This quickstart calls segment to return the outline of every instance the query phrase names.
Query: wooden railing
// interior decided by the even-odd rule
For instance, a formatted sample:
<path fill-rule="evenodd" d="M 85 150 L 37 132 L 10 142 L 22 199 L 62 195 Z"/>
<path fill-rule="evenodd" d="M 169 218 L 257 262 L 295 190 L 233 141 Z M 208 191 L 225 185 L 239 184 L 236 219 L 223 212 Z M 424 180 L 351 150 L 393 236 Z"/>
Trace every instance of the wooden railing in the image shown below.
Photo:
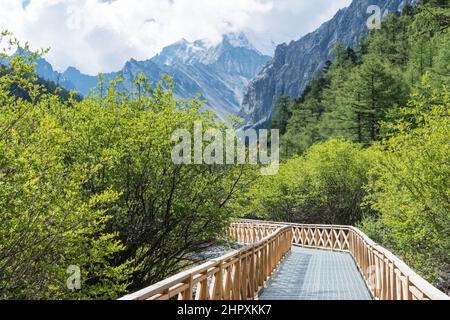
<path fill-rule="evenodd" d="M 290 252 L 292 243 L 292 228 L 288 226 L 275 226 L 271 224 L 265 224 L 253 222 L 244 224 L 238 223 L 232 224 L 228 231 L 228 235 L 235 238 L 238 242 L 250 245 L 240 250 L 233 252 L 189 270 L 185 271 L 147 288 L 124 297 L 120 300 L 166 300 L 170 299 L 189 300 L 245 300 L 254 299 L 265 283 L 271 276 L 284 257 Z"/>
<path fill-rule="evenodd" d="M 254 221 L 252 222 L 246 222 L 244 221 L 231 224 L 227 231 L 227 235 L 239 243 L 244 244 L 248 244 L 255 243 L 259 241 L 272 234 L 279 229 L 285 227 L 285 225 L 280 225 Z"/>
<path fill-rule="evenodd" d="M 450 297 L 442 292 L 418 275 L 402 261 L 388 250 L 377 244 L 373 241 L 359 229 L 351 226 L 325 225 L 311 225 L 280 223 L 273 222 L 271 226 L 276 227 L 288 225 L 292 227 L 293 233 L 293 245 L 309 248 L 339 251 L 351 253 L 370 291 L 375 299 L 382 300 L 449 300 Z M 268 222 L 263 222 L 247 220 L 241 220 L 243 225 L 254 223 L 257 226 L 271 224 Z"/>
<path fill-rule="evenodd" d="M 436 288 L 417 274 L 401 260 L 389 251 L 377 244 L 361 231 L 354 227 L 350 227 L 349 234 L 349 251 L 353 256 L 371 292 L 376 299 L 385 300 L 450 300 L 450 297 L 445 294 Z"/>
<path fill-rule="evenodd" d="M 402 261 L 389 251 L 374 242 L 358 229 L 350 226 L 324 225 L 310 225 L 242 220 L 231 225 L 226 233 L 238 242 L 251 245 L 222 257 L 181 273 L 138 292 L 126 296 L 121 300 L 162 300 L 166 299 L 197 300 L 242 300 L 253 299 L 263 287 L 265 283 L 271 276 L 283 258 L 290 250 L 292 245 L 318 249 L 348 252 L 352 255 L 368 288 L 376 300 L 449 300 L 450 298 L 419 276 Z"/>

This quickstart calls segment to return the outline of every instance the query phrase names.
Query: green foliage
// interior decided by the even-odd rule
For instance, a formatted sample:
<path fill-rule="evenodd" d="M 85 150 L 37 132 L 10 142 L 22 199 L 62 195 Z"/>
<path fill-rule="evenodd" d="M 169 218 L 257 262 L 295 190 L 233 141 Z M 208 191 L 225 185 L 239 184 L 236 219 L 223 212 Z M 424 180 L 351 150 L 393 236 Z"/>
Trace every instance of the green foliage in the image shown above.
<path fill-rule="evenodd" d="M 330 122 L 330 127 L 334 129 L 334 135 L 341 136 L 356 142 L 364 144 L 368 144 L 379 139 L 380 135 L 380 121 L 387 120 L 398 110 L 399 106 L 406 97 L 406 90 L 401 79 L 395 71 L 375 55 L 365 55 L 362 64 L 354 68 L 347 81 L 345 82 L 337 96 L 335 109 L 329 115 L 329 119 L 336 119 L 336 121 Z"/>
<path fill-rule="evenodd" d="M 359 205 L 365 195 L 363 187 L 367 181 L 366 171 L 371 166 L 371 158 L 369 153 L 356 144 L 342 140 L 332 139 L 325 143 L 318 144 L 311 148 L 305 156 L 291 159 L 281 165 L 279 174 L 275 176 L 261 177 L 251 188 L 248 195 L 249 202 L 244 202 L 247 206 L 247 214 L 278 221 L 284 221 L 306 223 L 337 224 L 353 224 L 359 221 L 364 211 Z"/>
<path fill-rule="evenodd" d="M 325 104 L 322 98 L 319 94 L 328 81 L 324 74 L 319 73 L 307 89 L 302 97 L 298 101 L 291 103 L 289 107 L 291 118 L 285 120 L 285 130 L 280 132 L 283 136 L 281 153 L 282 152 L 284 156 L 288 156 L 299 151 L 303 153 L 313 144 L 321 141 L 320 126 L 320 120 L 324 112 Z"/>
<path fill-rule="evenodd" d="M 368 202 L 379 214 L 377 219 L 371 218 L 364 222 L 363 229 L 369 232 L 375 224 L 383 231 L 381 240 L 430 281 L 435 281 L 439 275 L 448 271 L 450 264 L 450 206 L 448 200 L 450 196 L 450 165 L 449 161 L 450 147 L 450 98 L 448 88 L 443 86 L 442 90 L 431 92 L 427 95 L 414 95 L 407 108 L 403 109 L 404 119 L 392 124 L 386 124 L 392 134 L 378 148 L 382 150 L 382 156 L 374 165 L 371 171 L 371 182 L 368 186 L 369 191 Z"/>
<path fill-rule="evenodd" d="M 140 289 L 175 273 L 195 261 L 189 260 L 193 253 L 202 250 L 220 236 L 231 219 L 227 204 L 244 185 L 248 169 L 240 166 L 176 165 L 172 162 L 172 133 L 181 128 L 193 134 L 194 122 L 202 121 L 204 130 L 221 127 L 210 114 L 199 112 L 201 103 L 195 99 L 188 101 L 180 101 L 175 98 L 171 90 L 173 84 L 169 78 L 154 85 L 149 84 L 147 79 L 141 77 L 136 80 L 137 90 L 128 95 L 115 90 L 114 85 L 107 89 L 104 96 L 97 95 L 83 101 L 72 108 L 68 121 L 73 139 L 66 145 L 70 152 L 66 156 L 80 166 L 89 165 L 90 177 L 85 186 L 89 193 L 97 194 L 112 189 L 120 194 L 119 198 L 110 209 L 113 218 L 110 222 L 110 230 L 119 232 L 119 236 L 126 248 L 118 260 L 124 262 L 133 258 L 138 269 L 134 275 L 132 288 Z"/>
<path fill-rule="evenodd" d="M 59 299 L 64 298 L 111 298 L 124 291 L 128 284 L 128 278 L 133 269 L 128 267 L 129 261 L 115 267 L 109 262 L 124 249 L 115 232 L 106 232 L 106 223 L 110 218 L 106 208 L 117 199 L 118 193 L 111 190 L 105 190 L 96 194 L 86 194 L 83 186 L 89 178 L 86 166 L 74 166 L 66 161 L 66 148 L 71 138 L 70 132 L 64 127 L 63 119 L 67 116 L 66 112 L 74 101 L 65 102 L 58 96 L 49 93 L 37 81 L 32 65 L 25 63 L 22 56 L 13 57 L 7 71 L 0 76 L 0 212 L 0 297 L 7 298 Z M 71 292 L 67 287 L 67 267 L 75 265 L 81 269 L 82 290 Z M 20 91 L 27 95 L 26 99 L 13 93 Z"/>
<path fill-rule="evenodd" d="M 274 115 L 272 121 L 272 128 L 275 128 L 280 130 L 280 134 L 285 134 L 286 132 L 287 123 L 290 117 L 291 117 L 289 97 L 285 96 L 283 96 L 278 98 L 276 103 L 275 106 L 275 110 Z"/>

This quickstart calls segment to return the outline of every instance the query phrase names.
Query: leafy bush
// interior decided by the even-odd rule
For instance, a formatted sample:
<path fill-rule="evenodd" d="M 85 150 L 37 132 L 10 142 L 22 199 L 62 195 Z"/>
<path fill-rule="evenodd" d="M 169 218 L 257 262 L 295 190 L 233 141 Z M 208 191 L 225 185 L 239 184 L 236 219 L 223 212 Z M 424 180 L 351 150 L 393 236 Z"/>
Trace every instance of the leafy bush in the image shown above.
<path fill-rule="evenodd" d="M 106 230 L 106 223 L 110 218 L 107 207 L 117 199 L 119 194 L 109 188 L 95 194 L 86 193 L 84 187 L 89 178 L 88 166 L 73 166 L 66 157 L 66 148 L 72 137 L 65 126 L 64 119 L 69 116 L 72 102 L 64 102 L 56 95 L 47 93 L 37 82 L 31 62 L 32 56 L 26 59 L 20 55 L 12 58 L 8 67 L 3 67 L 0 78 L 0 254 L 0 298 L 31 298 L 35 299 L 54 298 L 112 298 L 125 291 L 132 269 L 127 261 L 117 265 L 112 264 L 111 260 L 124 250 L 117 233 Z M 73 293 L 67 287 L 68 269 L 73 264 L 81 269 L 82 289 Z"/>
<path fill-rule="evenodd" d="M 436 281 L 441 274 L 450 272 L 450 202 L 450 165 L 449 161 L 450 147 L 450 100 L 448 88 L 444 86 L 442 90 L 427 94 L 414 95 L 407 108 L 402 109 L 405 119 L 394 124 L 385 124 L 391 134 L 379 147 L 383 152 L 382 156 L 374 165 L 371 171 L 372 180 L 368 187 L 369 192 L 368 201 L 374 210 L 380 214 L 376 223 L 384 230 L 383 242 L 401 256 L 409 264 L 430 281 Z M 366 221 L 362 228 L 367 231 L 368 225 Z"/>
<path fill-rule="evenodd" d="M 242 201 L 245 205 L 249 204 L 249 208 L 246 212 L 250 215 L 255 215 L 273 220 L 307 223 L 334 224 L 353 224 L 359 221 L 364 211 L 360 205 L 365 195 L 364 186 L 367 181 L 366 173 L 371 164 L 370 153 L 364 150 L 357 144 L 338 139 L 332 139 L 324 143 L 313 146 L 305 156 L 291 159 L 282 165 L 278 175 L 271 177 L 261 177 L 251 188 L 247 196 L 248 201 Z"/>
<path fill-rule="evenodd" d="M 133 259 L 138 270 L 134 275 L 132 288 L 140 289 L 175 273 L 193 262 L 188 259 L 192 254 L 203 250 L 220 236 L 228 225 L 231 217 L 227 204 L 245 185 L 248 170 L 245 166 L 175 165 L 172 160 L 172 133 L 181 128 L 192 133 L 195 121 L 202 121 L 204 130 L 221 127 L 210 114 L 199 111 L 201 103 L 195 99 L 191 101 L 178 101 L 171 91 L 171 79 L 152 85 L 142 76 L 136 83 L 138 90 L 130 96 L 115 89 L 113 84 L 104 94 L 91 97 L 76 105 L 68 115 L 71 119 L 65 119 L 73 137 L 67 145 L 69 152 L 66 156 L 79 166 L 88 165 L 91 169 L 85 188 L 91 195 L 111 190 L 121 194 L 109 211 L 113 217 L 109 224 L 111 231 L 117 231 L 126 248 L 118 261 L 123 262 Z"/>

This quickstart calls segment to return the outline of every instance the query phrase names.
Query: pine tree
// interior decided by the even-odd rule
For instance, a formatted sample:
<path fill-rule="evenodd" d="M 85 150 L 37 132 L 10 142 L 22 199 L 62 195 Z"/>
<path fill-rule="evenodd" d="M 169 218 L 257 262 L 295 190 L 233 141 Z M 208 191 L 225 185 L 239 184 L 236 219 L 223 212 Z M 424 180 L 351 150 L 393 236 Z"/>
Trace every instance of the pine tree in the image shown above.
<path fill-rule="evenodd" d="M 393 69 L 391 65 L 380 60 L 377 56 L 369 55 L 364 58 L 364 63 L 356 68 L 338 95 L 337 100 L 337 111 L 341 117 L 341 121 L 337 122 L 338 131 L 344 136 L 360 143 L 367 144 L 377 140 L 380 136 L 380 121 L 387 120 L 393 110 L 397 108 L 406 98 L 406 91 L 401 74 Z"/>
<path fill-rule="evenodd" d="M 272 119 L 272 129 L 278 129 L 280 130 L 280 134 L 283 135 L 286 133 L 288 121 L 292 114 L 290 110 L 290 103 L 291 105 L 290 98 L 287 96 L 279 96 L 275 105 L 275 110 L 274 115 Z"/>

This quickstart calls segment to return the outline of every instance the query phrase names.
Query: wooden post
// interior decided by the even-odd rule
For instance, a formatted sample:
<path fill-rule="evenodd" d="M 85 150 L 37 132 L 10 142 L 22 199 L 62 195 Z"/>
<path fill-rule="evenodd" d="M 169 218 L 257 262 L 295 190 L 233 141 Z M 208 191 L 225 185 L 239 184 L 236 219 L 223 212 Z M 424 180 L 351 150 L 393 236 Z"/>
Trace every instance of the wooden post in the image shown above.
<path fill-rule="evenodd" d="M 193 296 L 193 276 L 191 273 L 188 280 L 188 289 L 185 291 L 183 296 L 183 300 L 192 300 Z"/>
<path fill-rule="evenodd" d="M 219 267 L 219 269 L 215 275 L 214 274 L 215 279 L 213 289 L 213 293 L 211 296 L 213 300 L 222 300 L 223 292 L 223 264 L 224 263 L 220 262 Z"/>

